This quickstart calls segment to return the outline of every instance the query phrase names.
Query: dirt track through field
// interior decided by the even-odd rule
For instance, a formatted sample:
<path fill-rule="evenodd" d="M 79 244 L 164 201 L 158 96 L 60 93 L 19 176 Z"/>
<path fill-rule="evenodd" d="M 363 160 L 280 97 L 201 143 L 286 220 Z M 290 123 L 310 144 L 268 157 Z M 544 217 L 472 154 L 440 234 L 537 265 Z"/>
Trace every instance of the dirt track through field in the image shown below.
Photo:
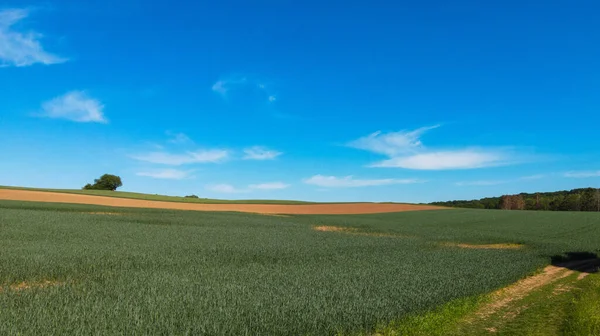
<path fill-rule="evenodd" d="M 482 306 L 475 312 L 465 318 L 466 325 L 478 325 L 492 334 L 498 331 L 500 327 L 515 318 L 528 308 L 527 304 L 520 303 L 523 299 L 530 295 L 535 291 L 547 286 L 553 286 L 552 295 L 558 295 L 573 289 L 572 285 L 574 281 L 578 281 L 584 278 L 591 273 L 596 272 L 600 264 L 600 259 L 590 259 L 586 260 L 580 260 L 570 261 L 560 264 L 546 266 L 541 273 L 530 276 L 519 281 L 507 287 L 501 289 L 491 294 L 491 300 Z M 580 272 L 576 279 L 568 283 L 556 284 L 560 280 L 568 277 L 577 272 Z M 495 314 L 501 314 L 494 319 L 489 319 Z"/>
<path fill-rule="evenodd" d="M 364 214 L 411 211 L 425 210 L 448 209 L 442 207 L 423 205 L 401 204 L 357 203 L 337 204 L 317 204 L 295 205 L 265 204 L 215 204 L 185 203 L 131 199 L 123 198 L 99 196 L 35 191 L 0 189 L 0 200 L 11 200 L 45 202 L 98 205 L 120 207 L 169 209 L 204 211 L 222 211 L 245 212 L 263 214 Z"/>

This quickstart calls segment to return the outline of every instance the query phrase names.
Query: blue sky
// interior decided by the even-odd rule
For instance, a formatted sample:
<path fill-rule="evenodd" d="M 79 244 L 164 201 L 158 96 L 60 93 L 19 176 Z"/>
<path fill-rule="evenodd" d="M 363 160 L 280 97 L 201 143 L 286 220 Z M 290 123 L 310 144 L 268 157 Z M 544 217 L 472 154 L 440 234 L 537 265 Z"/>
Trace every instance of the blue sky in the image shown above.
<path fill-rule="evenodd" d="M 474 198 L 526 191 L 547 191 L 600 185 L 600 26 L 597 21 L 600 5 L 597 1 L 431 1 L 409 2 L 371 1 L 232 1 L 210 2 L 138 1 L 58 1 L 30 2 L 8 0 L 0 6 L 0 184 L 37 187 L 78 188 L 107 172 L 122 176 L 127 191 L 220 198 L 296 199 L 322 201 L 394 201 L 417 202 Z"/>

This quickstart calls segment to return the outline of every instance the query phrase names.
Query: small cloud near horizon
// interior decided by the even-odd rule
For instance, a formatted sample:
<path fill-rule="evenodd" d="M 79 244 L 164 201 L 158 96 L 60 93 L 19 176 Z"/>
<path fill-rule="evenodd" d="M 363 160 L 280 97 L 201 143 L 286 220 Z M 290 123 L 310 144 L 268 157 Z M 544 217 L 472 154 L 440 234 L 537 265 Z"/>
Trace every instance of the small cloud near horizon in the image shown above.
<path fill-rule="evenodd" d="M 541 179 L 546 177 L 550 174 L 537 174 L 533 175 L 525 176 L 518 178 L 521 180 L 532 180 Z"/>
<path fill-rule="evenodd" d="M 466 181 L 456 182 L 455 185 L 460 186 L 491 186 L 496 185 L 516 182 L 523 181 L 529 181 L 541 179 L 552 175 L 554 174 L 536 174 L 534 175 L 524 176 L 513 179 L 501 180 L 486 180 Z"/>
<path fill-rule="evenodd" d="M 585 178 L 596 177 L 600 177 L 600 170 L 596 171 L 574 171 L 568 172 L 563 174 L 564 177 L 573 178 Z"/>
<path fill-rule="evenodd" d="M 422 183 L 426 181 L 415 179 L 356 179 L 352 176 L 339 177 L 333 176 L 315 175 L 302 181 L 306 184 L 309 184 L 327 188 L 335 188 L 358 187 L 378 186 L 398 184 L 405 184 Z"/>
<path fill-rule="evenodd" d="M 455 185 L 460 186 L 491 186 L 503 184 L 510 182 L 511 181 L 498 180 L 496 181 L 492 180 L 486 181 L 488 180 L 482 180 L 478 181 L 466 181 L 456 182 Z"/>
<path fill-rule="evenodd" d="M 130 157 L 136 160 L 158 164 L 171 165 L 177 166 L 181 165 L 199 163 L 218 163 L 223 161 L 228 158 L 229 154 L 228 150 L 216 149 L 211 150 L 202 150 L 190 151 L 180 154 L 176 154 L 165 152 L 151 152 L 143 154 L 132 155 Z"/>
<path fill-rule="evenodd" d="M 219 193 L 227 193 L 231 194 L 236 193 L 246 193 L 250 191 L 246 189 L 238 189 L 233 186 L 229 184 L 215 184 L 217 185 L 212 185 L 206 186 L 207 190 Z"/>
<path fill-rule="evenodd" d="M 287 188 L 291 186 L 282 182 L 267 182 L 269 183 L 251 184 L 243 189 L 238 188 L 230 184 L 225 183 L 221 184 L 210 185 L 206 186 L 206 189 L 214 192 L 223 193 L 248 193 L 252 191 L 259 190 L 279 190 Z"/>
<path fill-rule="evenodd" d="M 158 170 L 141 172 L 136 173 L 136 175 L 141 176 L 154 178 L 161 179 L 169 179 L 180 180 L 189 178 L 193 178 L 189 175 L 193 172 L 191 171 L 185 171 L 174 169 L 166 169 L 162 170 Z"/>
<path fill-rule="evenodd" d="M 265 147 L 259 146 L 253 146 L 243 150 L 244 154 L 243 160 L 273 160 L 284 153 L 278 151 L 269 149 Z"/>
<path fill-rule="evenodd" d="M 285 189 L 289 187 L 291 185 L 280 182 L 268 182 L 270 183 L 255 184 L 251 184 L 247 187 L 250 189 L 269 190 L 274 190 Z"/>

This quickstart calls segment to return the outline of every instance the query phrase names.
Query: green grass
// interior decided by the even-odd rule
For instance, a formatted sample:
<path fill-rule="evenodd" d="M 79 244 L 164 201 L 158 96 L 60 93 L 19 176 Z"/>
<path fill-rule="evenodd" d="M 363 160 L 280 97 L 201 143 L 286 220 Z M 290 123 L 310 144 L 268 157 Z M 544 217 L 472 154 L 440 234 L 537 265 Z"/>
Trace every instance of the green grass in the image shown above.
<path fill-rule="evenodd" d="M 564 278 L 536 290 L 523 298 L 511 302 L 504 308 L 490 317 L 469 322 L 463 319 L 456 318 L 444 326 L 446 330 L 442 335 L 490 335 L 489 329 L 493 327 L 496 333 L 501 335 L 530 336 L 538 335 L 543 336 L 563 335 L 580 336 L 600 335 L 600 275 L 594 274 L 589 276 L 582 280 L 577 279 L 578 273 Z M 442 312 L 437 313 L 432 320 L 440 319 L 442 317 L 453 316 L 457 318 L 458 314 L 449 315 Z M 468 316 L 473 314 L 477 307 L 472 305 L 472 310 L 461 316 Z M 447 305 L 454 308 L 460 300 Z M 418 334 L 411 331 L 410 335 Z"/>
<path fill-rule="evenodd" d="M 193 203 L 214 204 L 316 204 L 313 202 L 309 202 L 289 200 L 228 200 L 201 198 L 188 198 L 181 196 L 171 196 L 119 191 L 95 190 L 69 189 L 28 188 L 26 187 L 4 186 L 0 186 L 0 189 L 25 190 L 33 191 L 52 192 L 75 194 L 124 198 L 145 200 L 175 202 Z"/>
<path fill-rule="evenodd" d="M 572 293 L 566 293 L 554 294 L 554 290 L 559 286 L 569 286 L 574 285 L 577 275 L 573 275 L 567 279 L 563 279 L 534 291 L 522 299 L 511 302 L 505 307 L 490 317 L 485 319 L 479 319 L 472 323 L 463 323 L 459 324 L 459 328 L 451 335 L 489 335 L 489 331 L 485 328 L 493 328 L 503 335 L 525 336 L 542 335 L 548 336 L 555 335 L 563 335 L 561 329 L 566 320 L 566 315 L 572 297 Z"/>
<path fill-rule="evenodd" d="M 459 327 L 463 322 L 464 318 L 475 311 L 481 303 L 485 302 L 485 296 L 481 295 L 456 299 L 432 310 L 424 313 L 416 313 L 410 314 L 400 319 L 376 328 L 376 333 L 385 336 L 407 335 L 416 336 L 441 336 L 454 335 Z"/>
<path fill-rule="evenodd" d="M 406 335 L 417 336 L 440 336 L 487 335 L 492 334 L 522 336 L 557 336 L 561 335 L 580 336 L 600 335 L 600 275 L 590 275 L 583 280 L 578 280 L 579 272 L 566 278 L 551 283 L 533 291 L 522 298 L 517 298 L 499 311 L 484 319 L 477 315 L 478 309 L 494 299 L 492 295 L 482 295 L 456 299 L 424 314 L 411 314 L 401 319 L 376 329 L 377 335 L 390 336 Z"/>
<path fill-rule="evenodd" d="M 44 335 L 55 334 L 173 334 L 298 335 L 367 334 L 377 330 L 418 330 L 432 330 L 463 315 L 475 306 L 474 298 L 511 283 L 547 264 L 552 256 L 569 252 L 597 251 L 600 244 L 600 217 L 593 213 L 561 213 L 446 210 L 373 215 L 277 217 L 238 213 L 220 213 L 102 207 L 98 206 L 0 201 L 0 334 Z M 526 248 L 515 250 L 476 250 L 444 246 L 443 242 L 489 243 L 523 243 Z M 351 226 L 362 232 L 395 234 L 404 238 L 315 231 L 313 225 Z M 10 287 L 24 281 L 33 288 L 16 291 Z M 34 285 L 46 281 L 59 284 L 42 287 Z M 88 212 L 111 212 L 119 215 L 92 214 Z"/>
<path fill-rule="evenodd" d="M 567 306 L 566 312 L 566 323 L 564 323 L 562 331 L 567 335 L 579 336 L 596 335 L 600 335 L 600 275 L 592 275 L 585 279 L 575 292 Z"/>

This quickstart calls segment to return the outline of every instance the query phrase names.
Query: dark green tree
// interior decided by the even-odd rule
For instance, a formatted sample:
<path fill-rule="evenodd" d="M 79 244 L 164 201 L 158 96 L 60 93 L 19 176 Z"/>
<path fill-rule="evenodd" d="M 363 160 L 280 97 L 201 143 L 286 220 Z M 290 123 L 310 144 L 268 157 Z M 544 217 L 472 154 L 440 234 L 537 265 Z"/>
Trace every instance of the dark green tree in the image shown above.
<path fill-rule="evenodd" d="M 550 202 L 549 205 L 549 210 L 554 211 L 558 211 L 562 210 L 565 197 L 566 196 L 561 195 L 557 195 L 557 196 L 552 197 Z"/>
<path fill-rule="evenodd" d="M 103 174 L 99 179 L 95 179 L 94 184 L 86 184 L 82 189 L 89 190 L 109 190 L 114 191 L 118 188 L 122 186 L 122 182 L 120 177 L 115 175 L 107 174 Z"/>
<path fill-rule="evenodd" d="M 540 210 L 550 210 L 550 202 L 551 202 L 550 198 L 545 196 L 541 196 L 540 199 Z"/>
<path fill-rule="evenodd" d="M 525 198 L 525 210 L 538 210 L 539 208 L 539 204 L 538 204 L 536 199 L 534 198 Z"/>
<path fill-rule="evenodd" d="M 586 188 L 581 194 L 581 211 L 597 211 L 596 196 L 596 190 L 592 188 Z"/>
<path fill-rule="evenodd" d="M 579 194 L 570 194 L 565 197 L 560 205 L 558 210 L 565 211 L 580 211 L 581 209 L 580 202 L 581 204 L 581 198 Z"/>

